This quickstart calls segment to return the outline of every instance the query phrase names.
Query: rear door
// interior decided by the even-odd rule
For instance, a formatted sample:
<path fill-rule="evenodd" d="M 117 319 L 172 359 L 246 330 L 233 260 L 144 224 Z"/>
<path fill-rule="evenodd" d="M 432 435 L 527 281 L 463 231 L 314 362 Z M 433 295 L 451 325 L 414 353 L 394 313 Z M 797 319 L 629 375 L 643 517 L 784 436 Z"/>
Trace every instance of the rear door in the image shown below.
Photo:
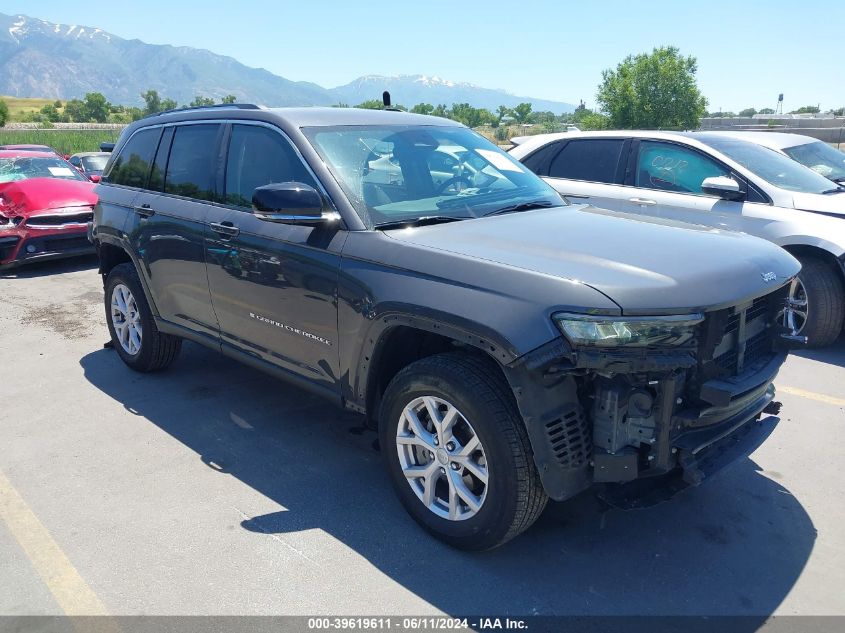
<path fill-rule="evenodd" d="M 589 204 L 598 207 L 617 210 L 622 207 L 626 198 L 632 195 L 623 185 L 629 140 L 620 138 L 584 138 L 558 141 L 553 148 L 544 148 L 543 153 L 532 161 L 530 156 L 525 164 L 540 175 L 545 177 L 548 183 L 571 202 Z"/>
<path fill-rule="evenodd" d="M 337 337 L 337 287 L 341 249 L 346 232 L 335 227 L 282 224 L 259 219 L 252 214 L 251 200 L 254 189 L 264 184 L 297 181 L 322 189 L 293 145 L 279 129 L 265 124 L 244 123 L 232 123 L 228 134 L 223 203 L 212 209 L 205 242 L 208 276 L 213 304 L 220 326 L 222 343 L 333 390 L 339 379 Z"/>
<path fill-rule="evenodd" d="M 211 304 L 204 259 L 204 231 L 209 205 L 218 196 L 222 123 L 185 123 L 158 129 L 161 137 L 150 173 L 148 188 L 134 200 L 135 219 L 130 234 L 134 249 L 141 257 L 147 282 L 161 318 L 188 329 L 214 338 L 218 338 L 218 326 Z"/>

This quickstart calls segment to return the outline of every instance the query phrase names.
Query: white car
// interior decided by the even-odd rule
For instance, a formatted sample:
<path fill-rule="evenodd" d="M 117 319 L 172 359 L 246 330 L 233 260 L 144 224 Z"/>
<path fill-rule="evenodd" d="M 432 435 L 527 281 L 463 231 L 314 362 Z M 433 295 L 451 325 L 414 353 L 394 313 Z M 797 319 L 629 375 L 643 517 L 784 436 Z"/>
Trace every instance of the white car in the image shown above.
<path fill-rule="evenodd" d="M 787 156 L 833 181 L 839 183 L 845 182 L 845 153 L 824 142 L 811 137 L 797 134 L 757 131 L 722 131 L 713 133 L 749 141 L 767 147 Z"/>
<path fill-rule="evenodd" d="M 509 152 L 573 202 L 588 204 L 635 216 L 660 217 L 742 232 L 765 238 L 785 248 L 802 262 L 803 270 L 790 292 L 790 300 L 783 313 L 783 324 L 807 339 L 810 346 L 825 346 L 835 341 L 845 325 L 845 187 L 773 150 L 727 134 L 700 132 L 682 133 L 639 131 L 608 131 L 550 134 L 527 137 Z"/>

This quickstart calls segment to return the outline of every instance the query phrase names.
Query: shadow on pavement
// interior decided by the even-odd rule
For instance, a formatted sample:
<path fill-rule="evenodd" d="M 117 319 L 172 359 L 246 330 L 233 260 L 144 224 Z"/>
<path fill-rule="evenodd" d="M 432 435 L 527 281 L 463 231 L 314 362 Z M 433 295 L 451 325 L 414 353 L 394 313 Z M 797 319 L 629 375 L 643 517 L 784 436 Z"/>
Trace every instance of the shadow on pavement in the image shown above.
<path fill-rule="evenodd" d="M 745 458 L 699 488 L 688 490 L 669 502 L 644 510 L 625 512 L 605 508 L 590 493 L 551 507 L 530 531 L 500 549 L 477 555 L 452 550 L 427 535 L 407 516 L 393 494 L 374 445 L 375 433 L 362 430 L 360 417 L 344 413 L 321 400 L 197 346 L 186 343 L 181 357 L 166 373 L 134 375 L 111 350 L 90 352 L 80 362 L 88 381 L 138 416 L 137 424 L 151 422 L 197 453 L 206 465 L 239 480 L 289 510 L 245 519 L 241 527 L 260 534 L 293 533 L 318 527 L 361 555 L 385 574 L 438 609 L 450 614 L 561 615 L 752 615 L 745 630 L 756 630 L 784 599 L 801 573 L 815 544 L 816 530 L 800 502 L 777 482 L 763 475 L 753 461 Z"/>
<path fill-rule="evenodd" d="M 845 367 L 845 331 L 834 344 L 827 347 L 819 349 L 795 350 L 791 352 L 793 355 L 824 363 L 841 367 Z"/>
<path fill-rule="evenodd" d="M 23 265 L 18 267 L 0 271 L 0 279 L 24 279 L 48 276 L 94 269 L 98 267 L 98 260 L 96 254 L 87 255 L 53 260 L 39 261 Z"/>

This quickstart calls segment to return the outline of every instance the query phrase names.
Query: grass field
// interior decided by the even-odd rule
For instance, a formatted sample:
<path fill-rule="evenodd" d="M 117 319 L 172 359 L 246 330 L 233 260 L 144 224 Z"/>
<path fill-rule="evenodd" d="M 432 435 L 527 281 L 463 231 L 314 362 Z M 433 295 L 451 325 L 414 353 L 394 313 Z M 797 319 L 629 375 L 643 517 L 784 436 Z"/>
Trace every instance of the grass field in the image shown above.
<path fill-rule="evenodd" d="M 30 130 L 7 130 L 0 128 L 0 145 L 7 144 L 38 144 L 49 145 L 64 154 L 71 154 L 87 151 L 99 151 L 99 145 L 103 142 L 115 142 L 119 136 L 120 130 L 68 130 L 52 129 Z"/>
<path fill-rule="evenodd" d="M 23 120 L 23 115 L 32 112 L 38 112 L 44 106 L 56 102 L 52 99 L 34 98 L 24 98 L 5 96 L 0 96 L 0 100 L 5 101 L 9 109 L 10 121 L 19 121 Z"/>

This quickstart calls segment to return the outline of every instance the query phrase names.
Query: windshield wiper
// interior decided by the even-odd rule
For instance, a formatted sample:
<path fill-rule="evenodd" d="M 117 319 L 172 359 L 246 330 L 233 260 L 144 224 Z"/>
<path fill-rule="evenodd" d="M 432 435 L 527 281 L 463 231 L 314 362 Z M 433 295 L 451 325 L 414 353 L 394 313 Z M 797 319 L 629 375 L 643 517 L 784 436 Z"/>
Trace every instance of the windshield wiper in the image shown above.
<path fill-rule="evenodd" d="M 845 186 L 839 186 L 839 187 L 827 190 L 820 192 L 824 195 L 836 193 L 840 193 L 845 192 Z"/>
<path fill-rule="evenodd" d="M 381 230 L 387 230 L 397 228 L 425 226 L 462 220 L 472 219 L 472 216 L 424 216 L 416 218 L 383 222 L 374 225 L 374 228 Z"/>
<path fill-rule="evenodd" d="M 550 201 L 544 200 L 538 200 L 536 201 L 521 203 L 503 207 L 484 214 L 480 217 L 485 217 L 517 212 L 525 211 L 543 208 L 548 208 L 556 206 L 560 206 Z"/>
<path fill-rule="evenodd" d="M 841 183 L 845 182 L 845 177 L 839 177 L 837 178 L 833 178 L 832 181 L 838 184 Z"/>

